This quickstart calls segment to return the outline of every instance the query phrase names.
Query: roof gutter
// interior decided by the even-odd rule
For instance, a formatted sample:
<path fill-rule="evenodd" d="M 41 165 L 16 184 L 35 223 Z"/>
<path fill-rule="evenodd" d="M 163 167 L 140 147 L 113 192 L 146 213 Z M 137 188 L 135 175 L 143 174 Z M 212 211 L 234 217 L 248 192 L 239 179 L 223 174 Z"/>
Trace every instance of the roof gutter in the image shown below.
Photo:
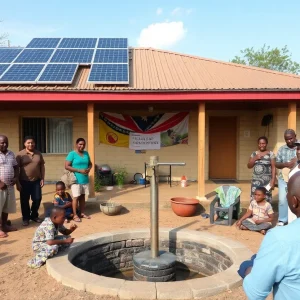
<path fill-rule="evenodd" d="M 106 92 L 95 93 L 91 92 L 82 93 L 76 92 L 51 92 L 47 91 L 37 92 L 29 92 L 25 91 L 15 92 L 0 92 L 0 102 L 12 101 L 25 102 L 31 101 L 42 102 L 52 102 L 56 101 L 71 102 L 108 102 L 106 101 L 115 102 L 162 102 L 166 101 L 177 102 L 187 101 L 191 102 L 208 101 L 243 101 L 247 100 L 252 101 L 277 101 L 287 100 L 300 101 L 300 90 L 296 91 L 234 91 L 226 92 L 228 91 L 210 92 L 205 91 L 199 92 L 129 92 L 116 92 L 118 93 Z"/>

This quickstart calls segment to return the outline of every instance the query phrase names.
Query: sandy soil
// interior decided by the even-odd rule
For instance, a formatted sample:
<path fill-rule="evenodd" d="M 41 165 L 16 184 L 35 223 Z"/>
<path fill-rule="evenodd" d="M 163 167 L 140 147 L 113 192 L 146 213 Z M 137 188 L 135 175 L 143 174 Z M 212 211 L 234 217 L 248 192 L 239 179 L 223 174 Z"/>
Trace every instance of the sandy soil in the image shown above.
<path fill-rule="evenodd" d="M 106 299 L 113 299 L 109 297 L 102 297 L 79 291 L 65 287 L 58 283 L 48 275 L 45 266 L 37 270 L 29 269 L 26 265 L 27 260 L 31 258 L 32 254 L 31 247 L 31 241 L 37 224 L 31 223 L 29 227 L 22 227 L 21 222 L 20 208 L 18 205 L 18 213 L 10 216 L 13 223 L 19 230 L 16 232 L 10 233 L 8 238 L 4 239 L 0 239 L 0 297 L 2 300 L 57 299 L 70 299 L 74 300 L 81 299 L 91 300 Z M 87 213 L 91 214 L 92 220 L 84 220 L 79 224 L 79 228 L 73 234 L 74 238 L 93 233 L 114 230 L 148 227 L 150 223 L 149 216 L 149 209 L 133 209 L 119 216 L 111 217 L 105 215 L 99 211 L 99 204 L 95 203 L 90 203 L 87 208 Z M 261 234 L 237 230 L 235 226 L 230 227 L 209 225 L 209 219 L 202 219 L 200 215 L 189 218 L 182 218 L 177 216 L 169 209 L 162 209 L 160 212 L 160 226 L 176 228 L 184 225 L 186 229 L 190 229 L 200 231 L 206 231 L 236 240 L 246 245 L 254 252 L 256 252 L 263 238 Z M 225 299 L 246 299 L 241 287 L 210 298 L 210 300 Z M 46 199 L 42 202 L 45 207 L 50 201 Z"/>

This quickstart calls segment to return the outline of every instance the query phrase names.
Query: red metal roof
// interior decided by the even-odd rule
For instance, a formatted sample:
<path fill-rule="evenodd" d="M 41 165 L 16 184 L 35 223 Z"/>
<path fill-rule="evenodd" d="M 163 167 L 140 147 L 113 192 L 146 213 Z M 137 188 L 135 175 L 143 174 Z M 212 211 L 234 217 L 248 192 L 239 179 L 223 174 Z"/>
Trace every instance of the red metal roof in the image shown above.
<path fill-rule="evenodd" d="M 32 85 L 0 85 L 0 97 L 2 92 L 14 91 L 19 92 L 108 92 L 166 92 L 229 91 L 289 91 L 293 90 L 300 91 L 300 76 L 236 64 L 209 59 L 167 51 L 148 48 L 132 48 L 130 51 L 130 84 L 121 86 L 119 85 L 95 85 L 87 82 L 90 70 L 90 67 L 80 67 L 75 77 L 73 84 L 69 85 L 42 85 L 38 84 Z"/>

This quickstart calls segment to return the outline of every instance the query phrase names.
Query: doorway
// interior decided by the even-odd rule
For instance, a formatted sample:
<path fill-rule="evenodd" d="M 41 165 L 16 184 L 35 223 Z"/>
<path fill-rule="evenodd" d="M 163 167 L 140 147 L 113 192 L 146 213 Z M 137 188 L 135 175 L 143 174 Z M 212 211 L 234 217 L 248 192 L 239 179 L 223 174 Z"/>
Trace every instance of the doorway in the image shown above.
<path fill-rule="evenodd" d="M 209 179 L 236 179 L 237 155 L 237 117 L 210 117 L 209 120 Z"/>

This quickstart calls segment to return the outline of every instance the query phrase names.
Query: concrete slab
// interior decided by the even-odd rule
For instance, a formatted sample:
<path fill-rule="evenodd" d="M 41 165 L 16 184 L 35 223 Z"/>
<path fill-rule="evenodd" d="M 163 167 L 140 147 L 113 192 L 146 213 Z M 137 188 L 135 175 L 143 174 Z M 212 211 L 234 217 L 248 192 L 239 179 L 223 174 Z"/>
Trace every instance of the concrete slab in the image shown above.
<path fill-rule="evenodd" d="M 141 282 L 125 281 L 125 282 L 121 287 L 119 291 L 118 295 L 120 299 L 129 300 L 131 299 L 146 300 L 156 299 L 156 288 L 155 283 L 151 282 Z"/>
<path fill-rule="evenodd" d="M 207 297 L 210 296 L 218 294 L 226 290 L 227 289 L 227 285 L 224 281 L 219 281 L 211 276 L 212 277 L 200 278 L 196 279 L 188 280 L 186 282 L 192 291 L 193 296 L 192 297 L 192 298 L 197 299 L 202 299 Z"/>
<path fill-rule="evenodd" d="M 228 290 L 229 289 L 239 287 L 242 283 L 242 279 L 238 274 L 237 272 L 239 268 L 239 266 L 238 264 L 234 264 L 228 269 L 220 273 L 216 274 L 212 276 L 212 279 L 214 279 L 218 282 L 224 282 L 226 285 Z"/>
<path fill-rule="evenodd" d="M 47 261 L 47 270 L 49 274 L 64 285 L 74 288 L 78 290 L 87 291 L 100 295 L 118 296 L 123 300 L 134 299 L 189 299 L 193 298 L 198 299 L 217 294 L 227 289 L 240 286 L 241 280 L 237 273 L 237 271 L 241 262 L 251 257 L 254 254 L 242 244 L 226 238 L 207 233 L 183 229 L 175 232 L 172 228 L 161 228 L 161 237 L 166 239 L 190 241 L 198 243 L 202 243 L 220 250 L 227 254 L 234 263 L 229 269 L 209 277 L 189 280 L 178 282 L 159 283 L 147 282 L 135 282 L 118 279 L 99 276 L 82 270 L 74 266 L 69 259 L 95 245 L 124 240 L 137 238 L 149 238 L 150 234 L 148 229 L 125 230 L 113 232 L 106 232 L 89 235 L 80 239 L 66 251 Z"/>
<path fill-rule="evenodd" d="M 179 281 L 177 282 L 157 282 L 156 285 L 157 295 L 157 299 L 182 299 L 180 300 L 190 299 L 193 297 L 193 293 L 190 287 L 187 283 L 187 281 Z"/>
<path fill-rule="evenodd" d="M 48 260 L 46 265 L 48 273 L 54 278 L 61 283 L 66 286 L 71 287 L 77 290 L 86 291 L 85 285 L 90 282 L 96 279 L 98 276 L 94 274 L 84 271 L 76 267 L 69 262 L 67 255 L 62 256 L 58 256 Z"/>
<path fill-rule="evenodd" d="M 98 295 L 106 295 L 116 297 L 118 296 L 120 288 L 122 287 L 125 282 L 125 280 L 101 276 L 97 276 L 97 278 L 90 282 L 86 284 L 86 291 Z"/>

